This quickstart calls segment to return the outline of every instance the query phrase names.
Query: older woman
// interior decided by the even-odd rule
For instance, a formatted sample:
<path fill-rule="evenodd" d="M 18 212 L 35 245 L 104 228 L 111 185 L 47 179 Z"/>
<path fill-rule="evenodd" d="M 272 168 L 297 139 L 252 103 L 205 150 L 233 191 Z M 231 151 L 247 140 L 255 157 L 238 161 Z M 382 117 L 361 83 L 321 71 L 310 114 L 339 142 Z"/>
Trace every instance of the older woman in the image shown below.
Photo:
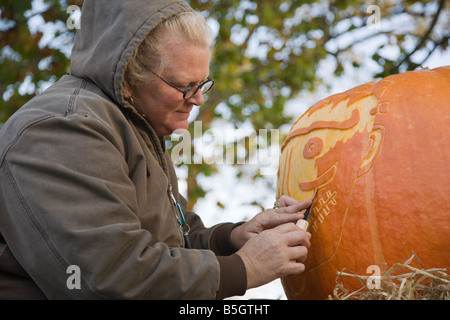
<path fill-rule="evenodd" d="M 0 136 L 0 298 L 93 299 L 103 298 L 154 299 L 215 299 L 244 294 L 247 289 L 267 283 L 278 277 L 303 272 L 310 236 L 294 225 L 311 201 L 300 203 L 287 197 L 279 198 L 282 207 L 262 212 L 246 223 L 225 223 L 206 229 L 198 215 L 186 210 L 186 201 L 178 192 L 176 175 L 162 139 L 177 129 L 187 128 L 189 114 L 193 106 L 204 104 L 204 95 L 214 84 L 209 75 L 211 37 L 205 20 L 182 1 L 113 1 L 85 0 L 82 11 L 81 28 L 77 33 L 72 53 L 70 71 L 51 87 L 21 108 L 3 127 Z"/>

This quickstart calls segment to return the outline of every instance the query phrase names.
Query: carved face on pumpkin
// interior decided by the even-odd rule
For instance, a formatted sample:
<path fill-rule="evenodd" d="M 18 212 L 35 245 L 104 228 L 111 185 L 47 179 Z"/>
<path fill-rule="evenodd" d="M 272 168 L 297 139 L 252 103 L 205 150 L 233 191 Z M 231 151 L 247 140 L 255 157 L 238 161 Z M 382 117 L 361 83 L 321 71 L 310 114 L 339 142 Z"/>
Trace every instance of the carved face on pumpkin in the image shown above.
<path fill-rule="evenodd" d="M 305 199 L 312 196 L 315 188 L 320 189 L 310 217 L 310 225 L 316 231 L 329 215 L 336 211 L 343 213 L 348 205 L 355 180 L 370 170 L 381 148 L 385 129 L 379 125 L 374 125 L 377 113 L 386 113 L 389 107 L 385 105 L 380 107 L 374 94 L 368 94 L 365 90 L 365 86 L 360 86 L 360 95 L 356 94 L 357 100 L 337 95 L 327 103 L 323 103 L 312 108 L 295 123 L 282 148 L 282 152 L 286 154 L 280 163 L 278 186 L 279 195 L 286 194 L 296 198 L 301 198 Z M 316 119 L 334 119 L 329 121 Z"/>

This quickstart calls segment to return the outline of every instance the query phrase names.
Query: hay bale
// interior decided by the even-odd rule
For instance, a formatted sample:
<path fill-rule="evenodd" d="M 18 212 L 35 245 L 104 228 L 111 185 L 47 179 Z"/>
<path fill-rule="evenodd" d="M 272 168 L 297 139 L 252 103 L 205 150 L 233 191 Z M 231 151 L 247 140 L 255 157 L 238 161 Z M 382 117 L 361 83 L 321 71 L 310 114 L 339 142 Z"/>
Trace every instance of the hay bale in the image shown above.
<path fill-rule="evenodd" d="M 328 297 L 329 300 L 450 300 L 450 276 L 447 272 L 447 268 L 438 268 L 426 269 L 422 264 L 417 256 L 413 252 L 413 256 L 404 263 L 396 263 L 390 268 L 382 271 L 378 288 L 369 288 L 374 278 L 373 276 L 359 275 L 348 269 L 344 269 L 338 273 L 336 280 L 336 286 L 334 290 L 333 295 Z M 358 290 L 351 292 L 342 283 L 345 277 L 351 277 L 360 281 L 362 285 Z M 417 268 L 411 265 L 414 260 L 422 268 Z"/>

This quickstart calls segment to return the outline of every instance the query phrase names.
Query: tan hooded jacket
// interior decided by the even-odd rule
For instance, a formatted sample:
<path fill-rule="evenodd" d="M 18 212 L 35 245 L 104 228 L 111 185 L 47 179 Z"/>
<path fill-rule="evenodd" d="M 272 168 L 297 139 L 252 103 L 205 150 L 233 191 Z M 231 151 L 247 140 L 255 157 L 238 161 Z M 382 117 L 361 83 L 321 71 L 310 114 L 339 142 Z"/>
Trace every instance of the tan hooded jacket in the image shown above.
<path fill-rule="evenodd" d="M 77 32 L 72 53 L 70 71 L 51 87 L 25 105 L 9 119 L 0 132 L 0 298 L 27 299 L 39 298 L 58 299 L 211 299 L 243 294 L 246 289 L 245 267 L 228 239 L 234 224 L 223 224 L 207 229 L 195 213 L 186 211 L 186 201 L 179 195 L 175 172 L 162 137 L 158 137 L 148 122 L 122 98 L 121 82 L 126 64 L 132 52 L 158 23 L 178 13 L 192 9 L 182 0 L 127 1 L 85 0 L 82 11 L 81 28 Z M 178 213 L 169 193 L 169 187 L 184 209 L 190 230 L 192 249 L 184 248 L 183 231 L 177 220 Z M 80 288 L 69 285 L 76 275 L 69 266 L 79 267 Z"/>

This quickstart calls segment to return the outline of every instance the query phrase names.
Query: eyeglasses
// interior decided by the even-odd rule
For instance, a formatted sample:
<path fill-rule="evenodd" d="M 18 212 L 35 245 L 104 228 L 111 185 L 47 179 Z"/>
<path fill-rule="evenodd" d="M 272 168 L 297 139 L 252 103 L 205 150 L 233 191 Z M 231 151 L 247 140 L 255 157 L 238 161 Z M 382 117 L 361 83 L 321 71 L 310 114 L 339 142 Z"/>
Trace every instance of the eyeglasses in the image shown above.
<path fill-rule="evenodd" d="M 203 93 L 201 94 L 205 94 L 213 87 L 214 83 L 214 80 L 210 79 L 208 79 L 201 83 L 196 85 L 192 85 L 188 86 L 185 90 L 182 90 L 167 81 L 154 72 L 149 68 L 146 65 L 145 68 L 161 80 L 167 84 L 183 94 L 183 99 L 187 100 L 191 98 L 196 94 L 199 89 Z"/>

